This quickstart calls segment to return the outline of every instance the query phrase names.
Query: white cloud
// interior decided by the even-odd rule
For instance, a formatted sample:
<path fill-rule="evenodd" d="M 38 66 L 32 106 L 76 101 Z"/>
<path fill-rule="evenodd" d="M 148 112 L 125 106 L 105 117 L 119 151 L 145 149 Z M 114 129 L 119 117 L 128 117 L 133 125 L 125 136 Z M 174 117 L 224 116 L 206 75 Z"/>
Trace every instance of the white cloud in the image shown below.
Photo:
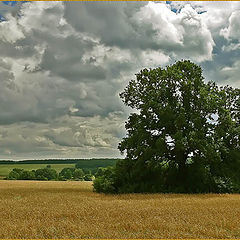
<path fill-rule="evenodd" d="M 64 7 L 62 3 L 60 2 L 49 2 L 45 3 L 44 1 L 40 1 L 33 4 L 30 2 L 23 4 L 23 6 L 20 13 L 22 15 L 20 19 L 19 20 L 19 24 L 23 27 L 26 32 L 37 30 L 40 32 L 48 32 L 48 34 L 53 34 L 59 31 L 59 27 L 62 26 L 62 22 L 64 25 L 64 21 L 62 20 L 63 16 L 63 11 Z"/>
<path fill-rule="evenodd" d="M 234 62 L 232 66 L 228 67 L 223 67 L 221 70 L 221 74 L 223 75 L 224 79 L 224 85 L 230 85 L 234 87 L 239 87 L 240 85 L 240 77 L 239 79 L 240 73 L 240 60 L 238 60 Z"/>
<path fill-rule="evenodd" d="M 167 50 L 178 56 L 182 57 L 186 57 L 194 60 L 200 62 L 212 59 L 212 53 L 214 42 L 212 38 L 211 33 L 202 19 L 195 9 L 194 9 L 188 4 L 183 7 L 179 13 L 174 13 L 166 4 L 160 3 L 149 2 L 146 6 L 142 7 L 139 13 L 136 14 L 136 19 L 141 22 L 147 22 L 152 25 L 153 28 L 156 32 L 156 41 L 162 46 L 161 50 Z"/>
<path fill-rule="evenodd" d="M 166 4 L 160 3 L 149 2 L 146 6 L 142 7 L 140 11 L 135 15 L 135 18 L 142 23 L 147 22 L 147 23 L 152 24 L 153 29 L 157 31 L 157 33 L 156 40 L 164 44 L 168 44 L 170 41 L 170 44 L 178 44 L 182 45 L 183 36 L 182 33 L 178 27 L 176 23 L 177 23 L 177 15 L 168 8 Z"/>
<path fill-rule="evenodd" d="M 240 43 L 231 43 L 227 45 L 225 45 L 222 47 L 222 51 L 230 52 L 233 51 L 240 49 Z"/>
<path fill-rule="evenodd" d="M 170 57 L 159 51 L 154 51 L 146 50 L 148 51 L 143 51 L 141 56 L 142 66 L 148 68 L 149 66 L 154 67 L 158 67 L 167 63 L 170 59 Z"/>
<path fill-rule="evenodd" d="M 200 17 L 201 17 L 203 22 L 205 23 L 212 34 L 219 34 L 219 30 L 227 25 L 227 21 L 233 11 L 240 9 L 240 3 L 237 1 L 185 1 L 172 1 L 170 4 L 171 8 L 179 11 L 185 6 L 189 4 L 194 8 L 196 12 L 200 13 Z"/>
<path fill-rule="evenodd" d="M 17 19 L 10 15 L 7 15 L 8 21 L 1 22 L 0 27 L 0 40 L 4 42 L 8 42 L 13 43 L 20 39 L 24 38 L 24 34 L 22 30 L 17 21 Z"/>
<path fill-rule="evenodd" d="M 240 10 L 232 12 L 232 13 L 229 19 L 229 26 L 226 28 L 221 29 L 220 34 L 224 36 L 227 40 L 228 39 L 240 40 Z"/>

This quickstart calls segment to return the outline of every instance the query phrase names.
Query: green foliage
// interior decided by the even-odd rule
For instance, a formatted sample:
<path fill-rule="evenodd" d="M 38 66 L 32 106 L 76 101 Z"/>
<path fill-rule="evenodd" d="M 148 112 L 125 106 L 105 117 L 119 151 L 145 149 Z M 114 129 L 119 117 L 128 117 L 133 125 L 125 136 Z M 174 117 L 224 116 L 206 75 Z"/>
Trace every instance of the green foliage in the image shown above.
<path fill-rule="evenodd" d="M 29 171 L 22 169 L 14 168 L 9 174 L 7 178 L 7 179 L 12 180 L 31 180 L 35 179 L 35 172 L 33 171 Z"/>
<path fill-rule="evenodd" d="M 64 170 L 63 168 L 59 174 L 60 177 L 64 179 L 68 179 L 68 180 L 72 179 L 75 168 L 64 168 Z"/>
<path fill-rule="evenodd" d="M 47 166 L 53 168 L 58 172 L 59 172 L 64 168 L 70 168 L 74 167 L 75 164 L 78 163 L 77 168 L 80 168 L 84 170 L 85 174 L 90 173 L 94 175 L 99 167 L 103 167 L 112 166 L 116 165 L 117 159 L 62 159 L 64 160 L 56 159 L 50 159 L 48 160 L 35 160 L 13 161 L 0 161 L 0 177 L 3 177 L 8 176 L 10 171 L 14 168 L 20 168 L 26 170 L 36 170 Z"/>
<path fill-rule="evenodd" d="M 17 180 L 19 178 L 19 174 L 17 172 L 13 171 L 11 171 L 8 176 L 7 179 L 12 180 Z"/>
<path fill-rule="evenodd" d="M 81 164 L 80 168 L 94 168 L 107 166 L 111 165 L 115 165 L 115 164 L 118 159 L 110 159 L 104 158 L 106 159 L 55 159 L 35 160 L 23 160 L 19 161 L 5 160 L 0 160 L 0 165 L 13 164 L 13 165 L 18 164 L 34 164 L 32 165 L 40 164 L 47 165 L 52 164 L 50 165 L 62 164 L 67 165 L 74 164 L 78 163 Z"/>
<path fill-rule="evenodd" d="M 79 180 L 92 181 L 92 175 L 89 173 L 84 173 L 84 171 L 82 169 L 78 168 L 64 168 L 59 174 L 59 180 Z"/>
<path fill-rule="evenodd" d="M 78 160 L 76 164 L 75 163 L 75 168 L 81 168 L 84 172 L 86 174 L 94 174 L 96 173 L 98 168 L 101 167 L 115 166 L 117 159 L 86 159 L 82 160 Z"/>
<path fill-rule="evenodd" d="M 29 171 L 23 169 L 15 168 L 10 172 L 7 178 L 7 179 L 12 180 L 58 180 L 62 181 L 71 180 L 79 180 L 92 181 L 94 177 L 93 176 L 88 170 L 86 174 L 82 169 L 70 168 L 63 168 L 59 174 L 56 171 L 56 170 L 48 166 L 44 168 Z"/>
<path fill-rule="evenodd" d="M 95 175 L 95 177 L 103 176 L 105 168 L 101 167 L 99 167 L 96 172 Z"/>
<path fill-rule="evenodd" d="M 20 173 L 22 174 L 20 174 L 18 179 L 21 180 L 34 180 L 35 178 L 35 172 L 33 171 L 29 171 L 25 170 Z"/>
<path fill-rule="evenodd" d="M 19 164 L 14 163 L 16 164 L 0 164 L 0 177 L 4 176 L 8 176 L 11 171 L 15 168 L 23 169 L 26 170 L 30 171 L 35 170 L 42 168 L 44 168 L 48 165 L 44 164 Z M 64 168 L 68 167 L 69 168 L 74 167 L 74 164 L 52 164 L 51 167 L 52 168 L 59 172 Z"/>
<path fill-rule="evenodd" d="M 109 167 L 105 168 L 101 168 L 98 170 L 98 174 L 96 178 L 93 183 L 94 190 L 97 192 L 110 193 L 114 193 L 116 190 L 114 185 L 115 179 L 115 167 Z"/>
<path fill-rule="evenodd" d="M 80 169 L 75 169 L 75 171 L 73 173 L 73 178 L 76 179 L 82 180 L 84 176 L 84 174 L 83 170 L 79 168 Z"/>
<path fill-rule="evenodd" d="M 16 180 L 20 179 L 20 175 L 23 171 L 23 169 L 14 168 L 9 174 L 7 178 L 7 179 L 12 180 Z"/>
<path fill-rule="evenodd" d="M 7 179 L 12 180 L 58 180 L 62 181 L 71 180 L 77 180 L 92 181 L 94 177 L 91 173 L 91 170 L 85 169 L 85 171 L 82 170 L 84 169 L 76 168 L 71 168 L 67 167 L 62 169 L 59 174 L 58 174 L 56 170 L 51 167 L 51 165 L 48 165 L 44 168 L 43 168 L 35 170 L 27 170 L 18 168 L 14 168 L 9 174 L 7 178 Z"/>
<path fill-rule="evenodd" d="M 92 173 L 91 169 L 87 168 L 83 168 L 82 171 L 83 169 L 84 174 L 92 174 Z"/>
<path fill-rule="evenodd" d="M 239 90 L 228 86 L 219 87 L 213 82 L 205 83 L 200 67 L 189 61 L 180 61 L 166 68 L 144 69 L 138 73 L 135 80 L 131 80 L 126 88 L 120 95 L 126 105 L 139 112 L 131 114 L 126 125 L 127 135 L 119 145 L 119 149 L 122 153 L 126 153 L 126 158 L 118 162 L 114 171 L 110 177 L 106 172 L 102 174 L 95 181 L 95 190 L 99 192 L 106 192 L 105 183 L 114 192 L 189 192 L 193 193 L 204 192 L 240 192 L 240 186 L 240 152 L 239 141 L 240 117 L 239 113 L 240 107 Z"/>
<path fill-rule="evenodd" d="M 55 169 L 49 168 L 45 167 L 47 168 L 37 169 L 35 172 L 35 176 L 37 180 L 57 180 L 58 178 L 58 174 Z"/>
<path fill-rule="evenodd" d="M 85 174 L 83 178 L 85 182 L 86 181 L 92 181 L 93 179 L 93 178 L 92 174 Z"/>

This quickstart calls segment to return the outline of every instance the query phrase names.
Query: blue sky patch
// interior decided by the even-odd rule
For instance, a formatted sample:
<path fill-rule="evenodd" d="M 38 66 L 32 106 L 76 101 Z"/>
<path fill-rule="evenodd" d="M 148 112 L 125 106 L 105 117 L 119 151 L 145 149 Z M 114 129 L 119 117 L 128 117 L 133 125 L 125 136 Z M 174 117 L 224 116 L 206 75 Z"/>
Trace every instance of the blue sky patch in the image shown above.
<path fill-rule="evenodd" d="M 17 3 L 17 1 L 3 1 L 2 3 L 6 5 L 14 7 Z"/>

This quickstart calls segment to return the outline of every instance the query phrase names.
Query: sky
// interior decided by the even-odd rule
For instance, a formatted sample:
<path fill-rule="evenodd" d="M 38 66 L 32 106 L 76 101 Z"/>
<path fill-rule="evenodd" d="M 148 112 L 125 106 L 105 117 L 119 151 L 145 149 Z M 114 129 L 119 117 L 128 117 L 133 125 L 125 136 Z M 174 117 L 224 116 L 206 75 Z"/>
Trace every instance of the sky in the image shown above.
<path fill-rule="evenodd" d="M 220 85 L 229 85 L 240 88 L 240 2 L 214 2 L 210 1 L 182 2 L 57 2 L 0 2 L 0 159 L 86 158 L 115 158 L 122 157 L 117 147 L 122 138 L 126 136 L 125 123 L 132 110 L 124 105 L 119 97 L 120 93 L 142 68 L 163 67 L 182 59 L 189 59 L 202 67 L 205 81 L 213 80 Z"/>

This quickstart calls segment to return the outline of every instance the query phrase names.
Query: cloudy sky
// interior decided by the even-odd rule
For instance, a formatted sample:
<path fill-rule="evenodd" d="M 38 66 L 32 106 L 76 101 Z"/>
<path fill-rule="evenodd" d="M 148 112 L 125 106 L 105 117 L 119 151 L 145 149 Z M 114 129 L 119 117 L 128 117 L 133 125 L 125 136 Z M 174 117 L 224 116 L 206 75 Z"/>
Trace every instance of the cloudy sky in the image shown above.
<path fill-rule="evenodd" d="M 0 159 L 84 158 L 109 157 L 120 157 L 117 145 L 126 134 L 124 124 L 131 110 L 125 107 L 119 98 L 119 94 L 140 69 L 167 65 L 181 59 L 189 59 L 202 66 L 206 81 L 213 80 L 222 85 L 240 86 L 240 2 L 198 2 L 23 2 L 0 2 Z"/>

